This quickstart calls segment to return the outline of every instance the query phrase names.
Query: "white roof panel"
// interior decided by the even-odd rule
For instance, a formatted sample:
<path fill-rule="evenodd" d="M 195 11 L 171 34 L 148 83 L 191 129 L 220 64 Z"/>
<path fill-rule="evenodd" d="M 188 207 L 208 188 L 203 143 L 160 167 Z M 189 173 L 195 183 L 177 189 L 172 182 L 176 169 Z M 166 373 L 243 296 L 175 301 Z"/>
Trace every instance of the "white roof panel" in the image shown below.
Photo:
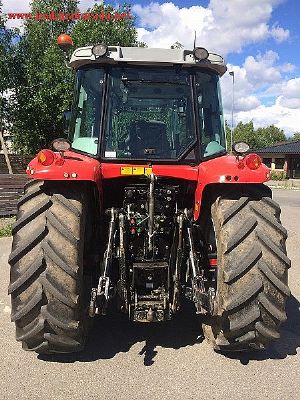
<path fill-rule="evenodd" d="M 83 65 L 90 64 L 109 64 L 124 63 L 144 65 L 167 65 L 180 64 L 193 67 L 214 69 L 219 75 L 223 75 L 227 69 L 222 57 L 213 53 L 209 53 L 208 59 L 199 61 L 194 56 L 192 50 L 178 49 L 147 48 L 133 47 L 109 46 L 107 56 L 96 58 L 92 51 L 92 46 L 77 48 L 72 55 L 70 62 L 70 66 L 76 69 Z"/>

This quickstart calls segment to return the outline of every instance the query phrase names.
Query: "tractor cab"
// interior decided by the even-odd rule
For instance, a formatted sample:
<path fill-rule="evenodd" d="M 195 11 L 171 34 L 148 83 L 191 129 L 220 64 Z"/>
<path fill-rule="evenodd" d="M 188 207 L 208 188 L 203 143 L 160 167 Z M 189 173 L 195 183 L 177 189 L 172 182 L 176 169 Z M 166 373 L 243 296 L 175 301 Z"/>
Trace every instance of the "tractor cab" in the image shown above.
<path fill-rule="evenodd" d="M 223 155 L 226 151 L 223 114 L 219 86 L 219 78 L 226 70 L 222 57 L 209 53 L 204 49 L 198 48 L 193 51 L 178 49 L 151 49 L 145 48 L 109 47 L 97 45 L 93 47 L 78 48 L 72 55 L 70 66 L 76 69 L 76 89 L 70 128 L 70 137 L 72 148 L 76 151 L 97 157 L 104 161 L 122 162 L 135 161 L 157 163 L 165 162 L 181 164 L 199 163 L 201 159 Z"/>

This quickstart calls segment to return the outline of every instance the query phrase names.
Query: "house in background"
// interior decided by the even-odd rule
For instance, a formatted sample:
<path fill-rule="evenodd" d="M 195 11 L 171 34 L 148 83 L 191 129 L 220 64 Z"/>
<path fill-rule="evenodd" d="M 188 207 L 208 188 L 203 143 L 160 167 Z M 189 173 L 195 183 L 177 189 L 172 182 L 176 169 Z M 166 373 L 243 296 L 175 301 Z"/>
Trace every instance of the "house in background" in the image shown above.
<path fill-rule="evenodd" d="M 263 161 L 271 170 L 271 172 L 276 173 L 279 175 L 283 175 L 288 178 L 300 179 L 300 141 L 294 141 L 279 143 L 275 145 L 267 147 L 253 150 L 262 157 Z"/>

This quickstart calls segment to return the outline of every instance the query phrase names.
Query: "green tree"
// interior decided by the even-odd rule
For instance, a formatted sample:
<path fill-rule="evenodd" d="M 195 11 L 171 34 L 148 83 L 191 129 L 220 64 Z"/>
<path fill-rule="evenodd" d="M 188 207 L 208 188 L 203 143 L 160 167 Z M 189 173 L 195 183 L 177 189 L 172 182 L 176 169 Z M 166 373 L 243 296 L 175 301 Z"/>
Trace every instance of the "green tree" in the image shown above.
<path fill-rule="evenodd" d="M 232 151 L 231 150 L 231 127 L 229 125 L 227 120 L 225 120 L 225 132 L 227 147 L 228 152 Z"/>
<path fill-rule="evenodd" d="M 39 148 L 47 146 L 56 136 L 62 136 L 63 128 L 62 111 L 68 107 L 73 79 L 72 75 L 64 64 L 63 57 L 56 43 L 57 36 L 64 31 L 70 31 L 75 23 L 74 21 L 45 21 L 32 19 L 25 21 L 23 34 L 15 47 L 15 60 L 13 72 L 15 92 L 15 101 L 13 111 L 13 130 L 15 147 L 23 153 L 35 153 Z M 62 12 L 72 13 L 78 11 L 76 0 L 70 0 L 46 2 L 42 0 L 35 0 L 32 4 L 32 14 L 41 13 L 50 13 L 53 9 L 55 13 Z"/>
<path fill-rule="evenodd" d="M 250 148 L 257 148 L 258 146 L 257 138 L 255 132 L 253 124 L 253 121 L 251 121 L 247 123 L 239 122 L 235 128 L 233 132 L 233 142 L 243 141 L 249 144 Z"/>
<path fill-rule="evenodd" d="M 14 125 L 15 147 L 24 153 L 33 153 L 42 147 L 48 146 L 53 139 L 63 135 L 63 111 L 71 107 L 74 78 L 73 73 L 65 67 L 63 55 L 56 43 L 57 36 L 64 32 L 71 34 L 74 42 L 74 48 L 102 42 L 109 44 L 119 44 L 123 46 L 139 45 L 133 19 L 117 20 L 73 20 L 66 21 L 46 21 L 26 20 L 23 34 L 15 48 L 14 79 L 15 95 L 16 99 L 14 110 Z M 32 7 L 32 13 L 50 13 L 52 9 L 56 14 L 60 12 L 71 13 L 75 16 L 79 15 L 76 0 L 53 0 L 49 2 L 41 0 L 34 0 Z M 92 13 L 113 12 L 113 8 L 108 5 L 96 5 L 86 12 Z M 124 12 L 128 12 L 130 7 L 124 6 Z"/>
<path fill-rule="evenodd" d="M 251 122 L 245 123 L 239 122 L 235 129 L 233 134 L 234 142 L 240 141 L 244 141 L 249 144 L 250 148 L 253 149 L 270 146 L 274 144 L 279 142 L 286 141 L 287 139 L 284 133 L 284 131 L 273 125 L 266 127 L 259 128 L 255 130 L 254 128 L 253 121 L 249 121 Z"/>
<path fill-rule="evenodd" d="M 291 141 L 299 141 L 300 139 L 300 132 L 295 132 L 290 138 Z"/>
<path fill-rule="evenodd" d="M 76 23 L 72 32 L 72 36 L 75 47 L 92 45 L 99 43 L 104 43 L 108 45 L 135 46 L 144 45 L 137 41 L 137 32 L 134 26 L 134 19 L 129 18 L 121 19 L 113 19 L 113 16 L 116 15 L 116 10 L 111 5 L 97 4 L 85 12 L 85 15 L 91 14 L 91 18 L 90 20 L 80 20 Z M 120 8 L 120 14 L 130 15 L 130 6 L 126 4 Z M 111 15 L 112 19 L 96 19 L 92 18 L 96 14 L 101 15 L 102 13 L 106 16 Z"/>
<path fill-rule="evenodd" d="M 11 68 L 13 64 L 13 39 L 16 35 L 16 30 L 11 29 L 7 29 L 5 25 L 6 21 L 5 16 L 1 12 L 2 8 L 2 4 L 1 0 L 0 1 L 0 129 L 5 128 L 9 120 L 9 101 L 6 95 L 7 90 L 11 88 L 13 85 L 12 81 Z"/>
<path fill-rule="evenodd" d="M 270 146 L 276 143 L 286 141 L 287 139 L 285 135 L 283 130 L 273 125 L 269 125 L 271 126 L 260 128 L 258 128 L 255 133 L 257 140 L 257 147 L 265 147 Z"/>

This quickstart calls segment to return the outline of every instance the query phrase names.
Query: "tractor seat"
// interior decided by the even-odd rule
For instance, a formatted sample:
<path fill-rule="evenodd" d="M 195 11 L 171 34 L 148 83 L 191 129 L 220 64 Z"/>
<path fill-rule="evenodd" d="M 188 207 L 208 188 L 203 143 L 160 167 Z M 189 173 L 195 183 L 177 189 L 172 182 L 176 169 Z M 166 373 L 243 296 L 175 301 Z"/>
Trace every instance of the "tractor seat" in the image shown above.
<path fill-rule="evenodd" d="M 129 134 L 125 142 L 129 152 L 131 153 L 132 157 L 141 158 L 171 158 L 171 150 L 169 142 L 167 137 L 166 126 L 165 122 L 157 121 L 147 121 L 141 120 L 139 121 L 134 121 L 130 124 L 129 129 Z"/>

